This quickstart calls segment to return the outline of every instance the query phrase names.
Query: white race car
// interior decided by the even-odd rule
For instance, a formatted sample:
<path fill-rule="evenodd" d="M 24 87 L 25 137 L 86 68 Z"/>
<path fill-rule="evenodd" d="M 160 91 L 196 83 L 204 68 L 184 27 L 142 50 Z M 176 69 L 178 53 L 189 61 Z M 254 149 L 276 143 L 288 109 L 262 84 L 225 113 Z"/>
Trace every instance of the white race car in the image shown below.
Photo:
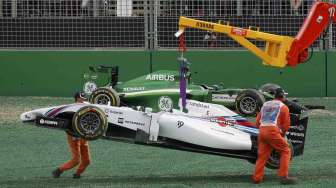
<path fill-rule="evenodd" d="M 150 108 L 146 108 L 140 107 L 136 109 L 125 107 L 117 107 L 86 103 L 76 103 L 53 107 L 43 108 L 23 113 L 20 118 L 24 122 L 31 122 L 40 127 L 53 128 L 65 130 L 70 134 L 90 140 L 102 138 L 131 143 L 204 153 L 246 159 L 251 162 L 255 162 L 257 157 L 257 138 L 259 131 L 252 123 L 221 105 L 213 104 L 190 100 L 187 100 L 187 113 L 176 110 L 169 112 L 152 113 Z M 287 137 L 292 146 L 293 156 L 301 155 L 303 153 L 308 117 L 304 115 L 304 108 L 288 100 L 287 105 L 290 107 L 292 124 Z M 278 168 L 279 164 L 279 158 L 278 154 L 274 152 L 267 163 L 267 167 L 272 168 Z"/>

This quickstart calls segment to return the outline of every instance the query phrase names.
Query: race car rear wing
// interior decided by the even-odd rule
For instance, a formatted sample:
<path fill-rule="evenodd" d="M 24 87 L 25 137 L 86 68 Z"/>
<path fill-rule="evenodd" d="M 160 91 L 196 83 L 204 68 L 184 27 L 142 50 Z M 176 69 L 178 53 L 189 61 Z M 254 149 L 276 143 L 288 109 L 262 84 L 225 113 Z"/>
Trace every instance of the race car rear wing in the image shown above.
<path fill-rule="evenodd" d="M 109 80 L 110 80 L 108 84 L 112 86 L 113 87 L 117 84 L 118 80 L 119 72 L 119 67 L 117 66 L 103 65 L 99 65 L 97 66 L 90 66 L 89 69 L 91 72 L 96 72 L 105 73 L 110 72 L 110 75 Z"/>

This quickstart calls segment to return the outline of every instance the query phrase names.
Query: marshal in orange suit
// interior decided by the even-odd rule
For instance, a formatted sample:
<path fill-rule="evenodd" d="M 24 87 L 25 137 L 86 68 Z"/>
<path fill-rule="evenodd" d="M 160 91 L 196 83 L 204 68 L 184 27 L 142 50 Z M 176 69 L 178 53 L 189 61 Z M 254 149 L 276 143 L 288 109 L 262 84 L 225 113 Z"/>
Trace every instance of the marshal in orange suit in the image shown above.
<path fill-rule="evenodd" d="M 288 175 L 288 171 L 291 155 L 291 151 L 287 142 L 284 136 L 288 130 L 290 126 L 290 116 L 288 107 L 282 102 L 285 100 L 285 93 L 282 88 L 278 88 L 275 92 L 275 99 L 271 101 L 265 102 L 256 118 L 256 124 L 259 129 L 258 144 L 258 156 L 252 180 L 255 183 L 260 183 L 263 181 L 264 173 L 264 168 L 267 161 L 273 149 L 275 149 L 280 155 L 280 167 L 278 171 L 278 175 L 280 178 L 280 183 L 285 184 L 292 184 L 296 183 L 296 178 L 290 177 Z"/>
<path fill-rule="evenodd" d="M 73 168 L 77 166 L 78 166 L 77 171 L 73 174 L 73 178 L 77 179 L 81 177 L 81 175 L 89 164 L 90 164 L 90 160 L 89 145 L 87 140 L 81 138 L 75 137 L 67 133 L 67 140 L 69 148 L 72 158 L 68 161 L 60 166 L 52 172 L 53 177 L 55 178 L 59 178 L 61 174 L 65 171 Z M 83 92 L 77 92 L 74 96 L 76 102 L 82 103 L 86 99 Z"/>

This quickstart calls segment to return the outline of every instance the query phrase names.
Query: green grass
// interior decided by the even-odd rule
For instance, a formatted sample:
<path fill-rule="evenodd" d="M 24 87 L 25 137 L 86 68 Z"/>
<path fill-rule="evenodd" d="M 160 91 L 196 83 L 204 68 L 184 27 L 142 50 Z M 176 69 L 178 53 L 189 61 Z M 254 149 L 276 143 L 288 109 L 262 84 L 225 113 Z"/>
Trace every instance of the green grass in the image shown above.
<path fill-rule="evenodd" d="M 266 170 L 265 182 L 260 185 L 254 185 L 249 182 L 249 178 L 255 166 L 243 160 L 157 148 L 113 142 L 106 140 L 98 140 L 90 143 L 91 156 L 92 160 L 91 164 L 79 180 L 75 180 L 70 177 L 74 171 L 65 172 L 60 179 L 52 179 L 51 171 L 70 158 L 66 141 L 65 133 L 61 131 L 40 128 L 19 122 L 19 116 L 22 112 L 41 107 L 73 102 L 71 98 L 27 97 L 0 97 L 0 187 L 122 187 L 286 187 L 279 184 L 274 170 Z M 299 178 L 299 183 L 293 187 L 336 187 L 336 181 L 336 115 L 336 98 L 309 98 L 299 100 L 306 104 L 325 105 L 328 110 L 315 110 L 311 112 L 304 155 L 294 159 L 290 167 L 290 174 Z"/>

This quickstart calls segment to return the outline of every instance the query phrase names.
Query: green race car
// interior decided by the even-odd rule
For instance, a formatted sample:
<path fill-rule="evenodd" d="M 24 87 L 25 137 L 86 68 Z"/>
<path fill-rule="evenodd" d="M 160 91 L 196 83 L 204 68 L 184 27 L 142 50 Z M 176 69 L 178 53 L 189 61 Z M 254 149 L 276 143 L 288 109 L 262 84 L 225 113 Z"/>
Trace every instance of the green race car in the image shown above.
<path fill-rule="evenodd" d="M 170 111 L 179 108 L 180 89 L 179 85 L 180 75 L 178 71 L 165 70 L 161 70 L 148 74 L 139 77 L 125 82 L 118 82 L 118 66 L 108 66 L 100 65 L 95 67 L 90 67 L 90 72 L 85 74 L 84 75 L 84 79 L 83 90 L 89 97 L 91 103 L 103 104 L 117 106 L 121 105 L 126 106 L 140 106 L 151 107 L 154 112 L 161 111 Z M 215 85 L 211 86 L 204 84 L 199 85 L 191 83 L 191 74 L 189 72 L 186 76 L 188 81 L 187 88 L 187 98 L 190 99 L 199 101 L 224 105 L 224 106 L 236 111 L 240 114 L 246 116 L 254 116 L 265 101 L 273 99 L 272 91 L 281 86 L 274 84 L 266 84 L 257 89 L 225 88 L 221 85 Z M 100 77 L 106 76 L 108 74 L 108 83 L 102 83 Z"/>

